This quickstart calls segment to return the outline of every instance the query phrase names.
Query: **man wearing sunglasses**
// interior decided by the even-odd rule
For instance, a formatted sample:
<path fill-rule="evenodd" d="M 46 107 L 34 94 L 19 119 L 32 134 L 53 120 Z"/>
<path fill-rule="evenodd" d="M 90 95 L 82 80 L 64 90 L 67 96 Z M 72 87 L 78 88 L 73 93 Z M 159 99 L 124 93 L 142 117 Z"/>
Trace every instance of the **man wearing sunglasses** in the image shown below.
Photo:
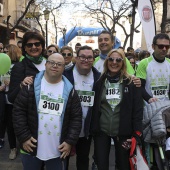
<path fill-rule="evenodd" d="M 13 115 L 13 122 L 16 135 L 20 144 L 21 152 L 21 157 L 24 169 L 27 170 L 40 170 L 43 160 L 47 170 L 65 170 L 66 158 L 70 153 L 71 147 L 76 144 L 77 140 L 78 140 L 82 124 L 82 111 L 79 98 L 76 91 L 74 90 L 73 86 L 63 74 L 65 63 L 63 56 L 57 53 L 54 53 L 48 57 L 48 59 L 45 64 L 45 71 L 42 71 L 36 74 L 33 84 L 27 86 L 23 86 L 18 95 L 16 99 L 14 104 Z"/>
<path fill-rule="evenodd" d="M 146 102 L 146 104 L 158 101 L 164 101 L 169 100 L 169 93 L 170 85 L 169 87 L 170 81 L 170 60 L 166 57 L 168 50 L 170 47 L 170 39 L 168 35 L 163 33 L 161 33 L 154 36 L 153 40 L 152 47 L 154 51 L 152 55 L 151 56 L 140 61 L 139 65 L 138 66 L 136 76 L 140 78 L 142 83 L 143 94 L 142 94 L 144 99 Z M 156 165 L 160 170 L 163 167 L 159 167 L 159 163 Z M 162 160 L 156 160 L 156 162 L 159 162 Z M 156 150 L 154 147 L 153 145 L 153 149 Z"/>
<path fill-rule="evenodd" d="M 94 57 L 94 53 L 91 47 L 87 46 L 81 46 L 79 49 L 75 58 L 76 62 L 72 67 L 64 72 L 64 74 L 74 86 L 78 93 L 81 103 L 83 114 L 82 123 L 82 127 L 81 132 L 79 136 L 79 139 L 75 147 L 76 147 L 76 153 L 77 157 L 76 162 L 77 170 L 85 170 L 89 169 L 89 156 L 91 141 L 92 138 L 89 134 L 90 124 L 92 113 L 92 108 L 94 100 L 94 86 L 95 82 L 99 79 L 100 73 L 93 67 Z"/>

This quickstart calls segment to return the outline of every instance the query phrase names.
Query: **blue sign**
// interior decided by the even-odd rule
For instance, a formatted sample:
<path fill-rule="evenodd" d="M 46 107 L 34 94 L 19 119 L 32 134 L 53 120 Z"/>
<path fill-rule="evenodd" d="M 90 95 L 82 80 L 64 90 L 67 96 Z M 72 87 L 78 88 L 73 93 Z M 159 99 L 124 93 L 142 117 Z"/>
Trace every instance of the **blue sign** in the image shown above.
<path fill-rule="evenodd" d="M 97 36 L 105 29 L 101 28 L 91 28 L 79 27 L 75 27 L 71 29 L 65 34 L 65 37 L 60 38 L 59 43 L 59 48 L 63 47 L 64 45 L 64 38 L 65 40 L 65 44 L 68 44 L 74 37 L 79 36 Z M 114 45 L 114 48 L 117 48 L 121 46 L 121 44 L 120 40 L 116 37 L 115 36 L 116 41 Z"/>

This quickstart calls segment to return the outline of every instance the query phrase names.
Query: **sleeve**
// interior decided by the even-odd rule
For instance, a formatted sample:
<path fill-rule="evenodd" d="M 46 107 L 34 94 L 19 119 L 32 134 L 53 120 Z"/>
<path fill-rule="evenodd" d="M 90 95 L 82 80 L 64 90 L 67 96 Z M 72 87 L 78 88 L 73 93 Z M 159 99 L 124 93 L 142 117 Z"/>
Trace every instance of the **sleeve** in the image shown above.
<path fill-rule="evenodd" d="M 145 88 L 146 80 L 142 79 L 141 78 L 142 90 L 142 97 L 147 103 L 151 97 L 152 98 L 152 96 L 150 96 L 147 92 Z"/>
<path fill-rule="evenodd" d="M 29 128 L 27 119 L 28 105 L 29 94 L 28 91 L 27 86 L 24 86 L 17 96 L 13 106 L 13 124 L 14 130 L 17 138 L 20 143 L 21 144 L 30 138 L 31 138 L 31 132 Z"/>
<path fill-rule="evenodd" d="M 146 80 L 146 73 L 147 63 L 146 59 L 142 60 L 141 60 L 138 66 L 136 73 L 136 77 L 138 77 L 142 79 Z"/>
<path fill-rule="evenodd" d="M 133 109 L 132 122 L 133 126 L 133 130 L 134 132 L 138 131 L 142 133 L 142 127 L 143 111 L 143 106 L 142 91 L 142 87 L 136 87 L 134 84 L 133 87 L 133 104 L 134 102 Z"/>
<path fill-rule="evenodd" d="M 10 79 L 10 81 L 8 95 L 8 100 L 12 103 L 13 103 L 16 97 L 20 90 L 20 84 L 24 79 L 25 75 L 23 74 L 25 74 L 24 67 L 22 63 L 23 62 L 18 62 L 20 63 L 15 64 L 13 68 L 12 69 Z"/>
<path fill-rule="evenodd" d="M 79 138 L 79 135 L 81 131 L 82 125 L 82 110 L 80 100 L 78 95 L 76 91 L 76 90 L 73 89 L 71 92 L 70 96 L 69 94 L 69 99 L 67 104 L 69 107 L 68 109 L 67 107 L 67 112 L 69 112 L 69 124 L 67 125 L 68 127 L 68 131 L 67 136 L 65 140 L 68 143 L 72 145 L 75 145 Z"/>

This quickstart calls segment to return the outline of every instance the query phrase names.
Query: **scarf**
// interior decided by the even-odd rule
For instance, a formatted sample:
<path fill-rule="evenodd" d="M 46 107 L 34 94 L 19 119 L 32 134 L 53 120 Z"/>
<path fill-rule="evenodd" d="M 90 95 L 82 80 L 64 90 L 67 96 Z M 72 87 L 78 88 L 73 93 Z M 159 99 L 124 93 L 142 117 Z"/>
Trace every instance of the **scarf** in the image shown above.
<path fill-rule="evenodd" d="M 26 53 L 26 57 L 30 60 L 35 64 L 40 64 L 43 60 L 43 56 L 41 55 L 38 57 L 32 57 L 27 54 Z"/>
<path fill-rule="evenodd" d="M 100 54 L 100 58 L 104 60 L 106 59 L 107 55 L 108 54 Z"/>

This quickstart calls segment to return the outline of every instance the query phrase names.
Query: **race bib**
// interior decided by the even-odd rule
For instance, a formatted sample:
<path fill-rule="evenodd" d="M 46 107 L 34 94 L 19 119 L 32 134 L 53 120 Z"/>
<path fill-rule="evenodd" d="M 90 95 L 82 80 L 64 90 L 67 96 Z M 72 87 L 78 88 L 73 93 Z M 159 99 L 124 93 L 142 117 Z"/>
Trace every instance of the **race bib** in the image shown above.
<path fill-rule="evenodd" d="M 94 102 L 94 98 L 95 92 L 93 91 L 83 91 L 77 90 L 80 100 L 82 106 L 93 106 Z"/>
<path fill-rule="evenodd" d="M 63 111 L 64 103 L 64 99 L 62 98 L 55 99 L 48 97 L 50 96 L 45 95 L 41 95 L 40 97 L 39 108 L 39 112 L 42 113 L 47 114 L 51 114 L 59 116 L 61 116 L 61 115 Z"/>
<path fill-rule="evenodd" d="M 120 95 L 119 84 L 112 83 L 111 82 L 106 90 L 106 99 L 120 99 Z"/>
<path fill-rule="evenodd" d="M 158 98 L 162 98 L 168 96 L 168 86 L 152 86 L 151 89 L 153 96 Z"/>

